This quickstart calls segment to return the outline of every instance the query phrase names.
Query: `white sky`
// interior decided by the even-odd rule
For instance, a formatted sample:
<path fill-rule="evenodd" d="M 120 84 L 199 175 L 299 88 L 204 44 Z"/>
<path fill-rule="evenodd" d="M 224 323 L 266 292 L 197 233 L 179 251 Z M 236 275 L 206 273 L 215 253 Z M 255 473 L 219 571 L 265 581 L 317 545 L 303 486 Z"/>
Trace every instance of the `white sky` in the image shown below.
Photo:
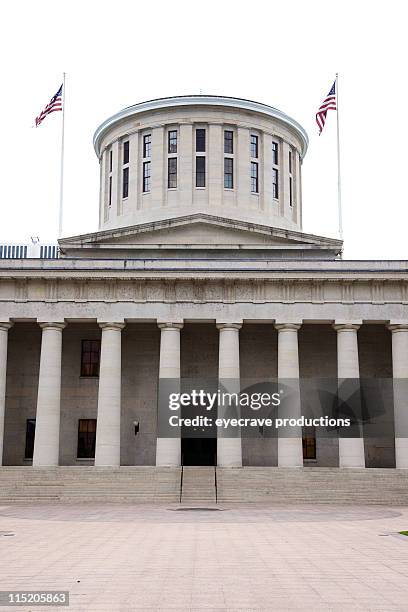
<path fill-rule="evenodd" d="M 408 95 L 405 1 L 392 0 L 385 2 L 359 0 L 336 2 L 310 0 L 272 1 L 249 0 L 165 1 L 44 1 L 39 3 L 22 0 L 3 4 L 0 42 L 2 91 L 0 106 L 2 121 L 0 159 L 2 179 L 0 241 L 28 241 L 31 235 L 39 235 L 42 242 L 56 240 L 58 222 L 60 113 L 51 114 L 38 129 L 31 128 L 35 117 L 59 87 L 64 70 L 67 75 L 64 236 L 97 230 L 98 212 L 99 166 L 91 144 L 94 130 L 106 117 L 131 104 L 158 97 L 198 93 L 226 95 L 247 98 L 275 106 L 298 120 L 309 134 L 310 144 L 303 167 L 304 231 L 335 237 L 337 230 L 336 126 L 334 111 L 330 113 L 323 135 L 318 138 L 314 115 L 338 71 L 340 75 L 340 105 L 345 258 L 407 259 L 407 156 L 408 124 L 405 118 Z"/>

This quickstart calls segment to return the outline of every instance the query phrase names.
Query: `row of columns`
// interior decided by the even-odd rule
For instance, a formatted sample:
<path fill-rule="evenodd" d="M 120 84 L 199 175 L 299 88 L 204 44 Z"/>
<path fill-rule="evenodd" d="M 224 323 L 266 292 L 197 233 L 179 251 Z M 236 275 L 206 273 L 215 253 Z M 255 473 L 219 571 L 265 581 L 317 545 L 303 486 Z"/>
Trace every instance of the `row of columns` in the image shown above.
<path fill-rule="evenodd" d="M 58 466 L 59 452 L 61 375 L 62 333 L 66 323 L 40 323 L 42 335 L 33 466 Z M 100 323 L 102 334 L 99 381 L 95 466 L 120 466 L 121 367 L 121 333 L 125 323 Z M 240 380 L 239 337 L 240 323 L 217 323 L 220 334 L 219 345 L 219 380 Z M 298 331 L 301 324 L 284 323 L 274 325 L 278 331 L 278 379 L 299 379 Z M 359 378 L 359 366 L 357 332 L 360 325 L 352 323 L 336 323 L 337 338 L 338 378 Z M 180 379 L 180 333 L 183 323 L 158 323 L 161 330 L 159 378 Z M 393 375 L 395 379 L 408 379 L 408 323 L 388 325 L 392 335 Z M 13 324 L 9 322 L 0 323 L 0 465 L 3 450 L 8 330 Z M 365 467 L 364 438 L 339 439 L 339 467 Z M 303 466 L 302 439 L 300 433 L 294 437 L 278 439 L 278 465 L 284 467 Z M 218 464 L 224 466 L 242 466 L 241 438 L 219 438 L 217 445 Z M 158 438 L 157 443 L 156 465 L 181 465 L 181 441 L 176 438 Z M 396 468 L 408 468 L 408 440 L 397 436 L 395 442 Z M 396 424 L 403 419 L 408 406 L 403 394 L 397 394 L 394 398 L 394 415 Z M 300 397 L 295 394 L 291 414 L 300 416 Z"/>

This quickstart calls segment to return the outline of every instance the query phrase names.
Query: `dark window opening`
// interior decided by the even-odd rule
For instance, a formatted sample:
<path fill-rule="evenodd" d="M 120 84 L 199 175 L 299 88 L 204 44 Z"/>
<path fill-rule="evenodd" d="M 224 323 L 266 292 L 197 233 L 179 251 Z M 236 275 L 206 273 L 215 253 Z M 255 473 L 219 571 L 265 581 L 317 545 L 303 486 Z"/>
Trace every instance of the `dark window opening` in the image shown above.
<path fill-rule="evenodd" d="M 128 164 L 129 162 L 129 141 L 125 141 L 123 144 L 123 164 Z"/>
<path fill-rule="evenodd" d="M 277 142 L 273 142 L 272 145 L 272 160 L 274 165 L 278 165 L 279 163 L 279 157 L 278 144 Z"/>
<path fill-rule="evenodd" d="M 150 134 L 143 136 L 143 158 L 147 158 L 151 157 L 151 134 Z"/>
<path fill-rule="evenodd" d="M 128 197 L 129 187 L 129 168 L 127 167 L 123 169 L 122 188 L 122 195 L 123 199 Z"/>
<path fill-rule="evenodd" d="M 177 158 L 173 157 L 175 158 L 169 158 L 168 161 L 168 188 L 176 188 L 177 186 Z"/>
<path fill-rule="evenodd" d="M 251 162 L 251 192 L 254 193 L 258 193 L 259 189 L 258 168 L 258 163 L 256 162 Z"/>
<path fill-rule="evenodd" d="M 224 158 L 224 188 L 233 189 L 233 159 L 231 158 Z"/>
<path fill-rule="evenodd" d="M 25 449 L 25 459 L 33 459 L 34 447 L 35 431 L 36 419 L 26 419 L 26 426 Z"/>
<path fill-rule="evenodd" d="M 99 375 L 100 351 L 100 340 L 82 340 L 81 355 L 81 376 L 88 377 L 95 377 Z"/>
<path fill-rule="evenodd" d="M 168 132 L 168 153 L 177 153 L 177 130 L 173 130 Z"/>
<path fill-rule="evenodd" d="M 78 435 L 77 454 L 77 458 L 82 459 L 93 459 L 95 456 L 96 430 L 96 419 L 80 419 L 78 422 Z"/>
<path fill-rule="evenodd" d="M 196 152 L 205 152 L 206 148 L 206 130 L 204 129 L 196 129 Z"/>
<path fill-rule="evenodd" d="M 109 172 L 112 172 L 113 164 L 113 153 L 111 149 L 109 152 Z"/>
<path fill-rule="evenodd" d="M 143 192 L 149 192 L 150 190 L 151 178 L 151 162 L 144 162 L 143 165 Z"/>
<path fill-rule="evenodd" d="M 277 169 L 273 169 L 273 185 L 272 183 L 273 198 L 278 199 L 279 197 L 279 172 Z"/>
<path fill-rule="evenodd" d="M 205 182 L 206 177 L 205 176 L 205 157 L 203 156 L 197 156 L 196 159 L 196 187 L 205 187 L 206 181 Z"/>
<path fill-rule="evenodd" d="M 293 206 L 293 181 L 292 177 L 289 177 L 289 202 L 290 206 Z"/>
<path fill-rule="evenodd" d="M 316 438 L 313 436 L 303 436 L 302 440 L 303 452 L 303 458 L 306 459 L 316 459 Z"/>
<path fill-rule="evenodd" d="M 229 130 L 225 131 L 224 132 L 224 153 L 229 154 L 233 154 L 233 132 Z"/>
<path fill-rule="evenodd" d="M 108 203 L 109 207 L 111 206 L 112 202 L 112 177 L 109 177 L 109 186 Z"/>
<path fill-rule="evenodd" d="M 289 151 L 289 172 L 292 173 L 292 153 L 293 152 Z"/>
<path fill-rule="evenodd" d="M 251 135 L 250 140 L 250 149 L 251 157 L 254 158 L 258 158 L 258 136 L 254 135 Z"/>

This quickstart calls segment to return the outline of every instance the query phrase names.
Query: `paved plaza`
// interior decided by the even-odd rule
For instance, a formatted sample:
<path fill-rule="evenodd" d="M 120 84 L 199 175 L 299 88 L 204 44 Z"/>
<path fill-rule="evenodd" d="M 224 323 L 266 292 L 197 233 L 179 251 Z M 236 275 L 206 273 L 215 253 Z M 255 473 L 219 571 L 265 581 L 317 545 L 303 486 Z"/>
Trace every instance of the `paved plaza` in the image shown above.
<path fill-rule="evenodd" d="M 0 505 L 0 538 L 1 590 L 69 590 L 70 608 L 20 607 L 0 608 L 14 610 L 54 610 L 124 612 L 135 610 L 185 612 L 317 610 L 350 612 L 356 610 L 384 612 L 408 610 L 408 540 L 396 533 L 408 528 L 408 508 L 319 505 L 287 506 L 252 504 L 242 504 L 196 508 L 169 505 L 93 504 L 66 504 Z"/>

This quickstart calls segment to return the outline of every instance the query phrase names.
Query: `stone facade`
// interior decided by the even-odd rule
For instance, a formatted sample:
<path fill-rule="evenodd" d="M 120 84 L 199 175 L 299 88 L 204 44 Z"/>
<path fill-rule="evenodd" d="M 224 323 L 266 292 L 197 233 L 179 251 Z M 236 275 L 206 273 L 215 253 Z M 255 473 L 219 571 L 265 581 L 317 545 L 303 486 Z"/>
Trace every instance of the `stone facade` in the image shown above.
<path fill-rule="evenodd" d="M 198 378 L 260 380 L 275 378 L 408 378 L 408 263 L 403 261 L 342 261 L 342 242 L 301 232 L 301 163 L 308 141 L 301 126 L 275 109 L 230 98 L 168 99 L 131 107 L 104 123 L 95 134 L 95 147 L 101 162 L 101 211 L 99 232 L 60 240 L 60 259 L 0 259 L 0 438 L 3 465 L 66 465 L 181 465 L 186 452 L 185 441 L 157 437 L 157 398 L 160 379 Z M 217 439 L 216 459 L 219 466 L 342 467 L 408 467 L 408 444 L 397 428 L 406 410 L 404 397 L 393 392 L 386 400 L 394 406 L 395 425 L 382 438 L 316 438 L 316 457 L 303 458 L 302 438 L 311 433 L 299 431 L 294 438 Z M 208 179 L 204 188 L 194 187 L 194 129 L 206 129 Z M 78 457 L 78 421 L 96 420 L 95 457 Z M 227 128 L 234 133 L 234 188 L 225 190 L 223 173 L 223 133 Z M 149 194 L 140 192 L 144 158 L 140 153 L 145 133 L 152 133 L 151 163 L 156 165 Z M 168 193 L 166 181 L 168 130 L 177 131 L 177 186 Z M 83 341 L 100 342 L 99 371 L 90 376 L 81 372 Z M 250 134 L 258 135 L 259 194 L 250 193 Z M 129 138 L 129 190 L 126 203 L 121 201 L 119 183 L 123 168 L 123 145 Z M 273 169 L 271 146 L 276 139 L 279 144 L 279 195 L 276 203 L 270 190 Z M 111 150 L 112 154 L 112 188 L 115 195 L 108 207 L 105 195 Z M 27 452 L 27 420 L 36 419 L 33 453 Z M 288 202 L 289 178 L 295 190 L 291 207 Z M 300 394 L 295 410 L 302 414 Z M 289 147 L 294 155 L 289 173 Z"/>

